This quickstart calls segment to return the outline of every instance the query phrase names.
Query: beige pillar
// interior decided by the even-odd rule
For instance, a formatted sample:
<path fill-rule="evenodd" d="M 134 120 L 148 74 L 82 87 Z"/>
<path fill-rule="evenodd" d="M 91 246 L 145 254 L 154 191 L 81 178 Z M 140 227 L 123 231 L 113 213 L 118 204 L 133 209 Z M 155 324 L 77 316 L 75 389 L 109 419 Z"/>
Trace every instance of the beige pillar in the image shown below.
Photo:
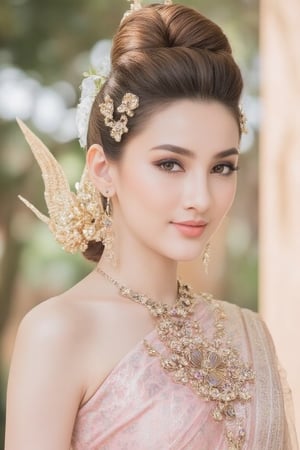
<path fill-rule="evenodd" d="M 300 435 L 300 0 L 261 0 L 261 51 L 263 115 L 260 160 L 260 309 L 272 333 L 281 363 L 287 371 L 288 379 L 293 392 L 298 436 Z"/>

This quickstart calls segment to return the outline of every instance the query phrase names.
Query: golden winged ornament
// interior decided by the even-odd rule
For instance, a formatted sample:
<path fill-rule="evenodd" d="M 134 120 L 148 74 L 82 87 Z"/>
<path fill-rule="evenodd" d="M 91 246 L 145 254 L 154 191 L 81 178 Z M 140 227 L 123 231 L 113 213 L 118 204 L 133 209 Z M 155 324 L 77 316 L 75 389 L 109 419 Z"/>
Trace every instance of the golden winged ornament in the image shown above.
<path fill-rule="evenodd" d="M 45 187 L 44 195 L 48 209 L 49 217 L 40 212 L 38 209 L 22 196 L 18 196 L 30 210 L 41 220 L 48 225 L 56 240 L 62 247 L 66 251 L 72 253 L 79 251 L 83 252 L 87 249 L 89 241 L 101 241 L 102 233 L 103 209 L 100 192 L 96 189 L 93 183 L 89 180 L 87 168 L 84 169 L 80 182 L 76 184 L 76 193 L 71 191 L 65 174 L 61 166 L 42 141 L 19 119 L 16 119 L 31 149 L 34 156 L 40 167 Z"/>

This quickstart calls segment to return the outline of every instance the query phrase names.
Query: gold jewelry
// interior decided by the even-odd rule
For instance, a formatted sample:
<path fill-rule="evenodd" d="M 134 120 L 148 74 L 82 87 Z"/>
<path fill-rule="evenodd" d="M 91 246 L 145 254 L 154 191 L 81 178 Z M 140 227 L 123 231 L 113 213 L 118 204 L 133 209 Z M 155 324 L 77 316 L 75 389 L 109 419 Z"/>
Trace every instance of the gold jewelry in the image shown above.
<path fill-rule="evenodd" d="M 240 124 L 241 132 L 245 134 L 249 133 L 248 132 L 247 122 L 247 118 L 245 114 L 242 106 L 240 104 L 239 106 Z"/>
<path fill-rule="evenodd" d="M 140 10 L 142 7 L 141 2 L 138 0 L 128 0 L 130 3 L 130 9 L 124 13 L 123 19 L 122 20 L 126 17 L 130 15 L 132 12 Z"/>
<path fill-rule="evenodd" d="M 156 328 L 159 338 L 166 348 L 166 354 L 161 353 L 144 339 L 144 345 L 150 356 L 159 358 L 161 366 L 172 378 L 176 382 L 190 387 L 195 393 L 206 401 L 211 401 L 213 405 L 212 416 L 215 421 L 226 421 L 226 437 L 229 450 L 241 450 L 245 441 L 246 435 L 242 421 L 236 414 L 235 407 L 236 403 L 243 403 L 250 400 L 251 395 L 247 384 L 254 382 L 254 373 L 250 366 L 242 361 L 236 349 L 232 347 L 225 334 L 224 322 L 226 317 L 220 303 L 215 300 L 208 294 L 195 295 L 189 286 L 178 281 L 178 293 L 176 302 L 173 307 L 169 307 L 165 304 L 154 301 L 146 295 L 137 292 L 123 285 L 106 273 L 98 266 L 96 271 L 118 288 L 120 295 L 146 307 L 156 321 Z M 200 321 L 193 317 L 194 307 L 204 300 L 214 313 L 214 333 L 211 340 L 206 337 L 202 328 Z"/>
<path fill-rule="evenodd" d="M 114 114 L 114 105 L 113 101 L 109 95 L 105 95 L 104 102 L 99 104 L 100 112 L 103 114 L 104 118 L 105 125 L 111 128 L 110 134 L 116 142 L 120 142 L 123 134 L 128 132 L 127 124 L 128 122 L 128 117 L 134 117 L 134 110 L 138 108 L 139 104 L 139 98 L 135 94 L 127 93 L 123 96 L 121 104 L 117 108 L 118 113 L 122 113 L 119 120 L 114 120 L 113 116 Z"/>
<path fill-rule="evenodd" d="M 107 213 L 103 211 L 100 193 L 89 179 L 87 168 L 84 169 L 80 182 L 75 185 L 77 193 L 76 194 L 70 190 L 69 185 L 63 170 L 49 150 L 43 143 L 21 120 L 16 119 L 41 169 L 43 178 L 45 185 L 45 198 L 49 213 L 49 217 L 43 214 L 29 202 L 21 196 L 18 196 L 25 204 L 38 218 L 48 225 L 56 240 L 62 247 L 66 251 L 72 253 L 79 251 L 83 252 L 87 249 L 89 241 L 94 241 L 99 242 L 104 238 L 106 242 L 109 246 L 110 240 L 103 230 L 104 225 L 107 226 Z"/>
<path fill-rule="evenodd" d="M 210 243 L 207 243 L 202 256 L 202 262 L 204 266 L 205 273 L 208 274 L 208 267 L 210 259 L 210 253 L 211 247 Z"/>
<path fill-rule="evenodd" d="M 104 213 L 102 214 L 101 227 L 101 240 L 105 248 L 105 255 L 111 263 L 112 262 L 115 266 L 115 255 L 113 249 L 114 236 L 113 231 L 112 225 L 113 225 L 111 209 L 110 200 L 109 196 L 106 199 L 106 207 Z"/>
<path fill-rule="evenodd" d="M 142 5 L 140 0 L 127 0 L 131 3 L 130 5 L 130 9 L 124 13 L 122 20 L 128 16 L 133 12 L 142 9 Z M 165 0 L 164 3 L 164 5 L 172 5 L 172 0 Z"/>

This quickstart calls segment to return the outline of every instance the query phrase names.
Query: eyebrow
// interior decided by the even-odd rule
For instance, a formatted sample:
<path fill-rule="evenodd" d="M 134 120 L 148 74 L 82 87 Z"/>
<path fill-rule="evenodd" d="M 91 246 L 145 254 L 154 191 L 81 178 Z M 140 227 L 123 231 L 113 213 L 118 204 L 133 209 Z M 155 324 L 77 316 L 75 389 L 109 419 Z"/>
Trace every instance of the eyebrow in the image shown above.
<path fill-rule="evenodd" d="M 174 145 L 168 144 L 161 144 L 163 145 L 156 146 L 150 149 L 151 150 L 167 150 L 177 154 L 183 155 L 184 156 L 193 157 L 196 155 L 192 151 L 182 147 Z M 217 154 L 214 155 L 214 159 L 221 158 L 233 155 L 239 155 L 239 152 L 237 148 L 231 148 L 217 153 Z"/>

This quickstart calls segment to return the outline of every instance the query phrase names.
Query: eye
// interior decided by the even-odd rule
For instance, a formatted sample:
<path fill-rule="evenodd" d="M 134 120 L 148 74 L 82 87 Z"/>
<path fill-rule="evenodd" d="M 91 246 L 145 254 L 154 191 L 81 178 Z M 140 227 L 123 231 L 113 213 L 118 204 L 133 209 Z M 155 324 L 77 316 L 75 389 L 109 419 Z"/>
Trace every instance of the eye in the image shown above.
<path fill-rule="evenodd" d="M 178 172 L 183 170 L 182 166 L 181 165 L 178 161 L 169 159 L 167 160 L 159 161 L 157 164 L 158 167 L 167 172 Z"/>
<path fill-rule="evenodd" d="M 216 173 L 224 176 L 229 175 L 233 172 L 238 170 L 239 169 L 238 166 L 234 166 L 234 164 L 232 163 L 222 163 L 215 165 L 212 170 L 212 173 Z"/>

